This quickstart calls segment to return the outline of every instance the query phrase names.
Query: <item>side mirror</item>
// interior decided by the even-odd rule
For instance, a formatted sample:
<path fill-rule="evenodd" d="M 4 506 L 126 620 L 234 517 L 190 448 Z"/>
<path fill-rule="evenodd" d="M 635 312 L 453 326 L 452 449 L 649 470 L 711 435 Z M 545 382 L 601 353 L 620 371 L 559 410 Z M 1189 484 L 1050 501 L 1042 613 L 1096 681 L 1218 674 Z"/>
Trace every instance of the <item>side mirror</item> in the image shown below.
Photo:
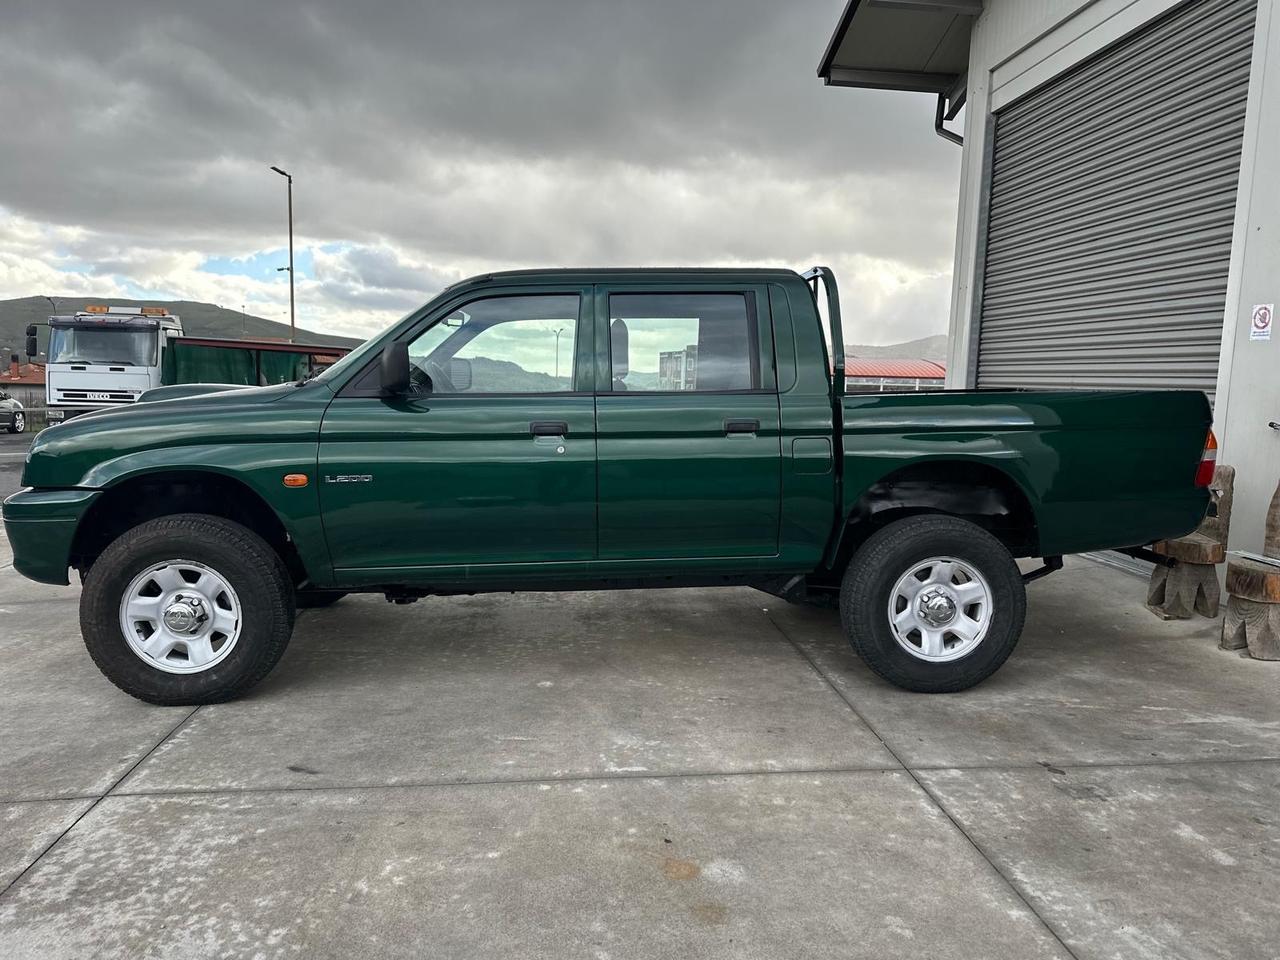
<path fill-rule="evenodd" d="M 410 387 L 410 366 L 408 344 L 404 342 L 393 342 L 385 345 L 380 358 L 380 391 L 385 396 L 394 396 L 406 394 Z"/>
<path fill-rule="evenodd" d="M 29 324 L 25 330 L 25 337 L 35 337 L 37 334 L 37 324 Z"/>
<path fill-rule="evenodd" d="M 465 392 L 471 390 L 473 379 L 471 362 L 467 358 L 450 358 L 448 374 L 450 381 L 457 392 Z"/>
<path fill-rule="evenodd" d="M 38 352 L 38 348 L 37 339 L 34 333 L 28 333 L 26 339 L 25 350 L 26 354 L 29 359 L 36 357 Z M 28 330 L 34 330 L 34 327 L 29 327 Z"/>

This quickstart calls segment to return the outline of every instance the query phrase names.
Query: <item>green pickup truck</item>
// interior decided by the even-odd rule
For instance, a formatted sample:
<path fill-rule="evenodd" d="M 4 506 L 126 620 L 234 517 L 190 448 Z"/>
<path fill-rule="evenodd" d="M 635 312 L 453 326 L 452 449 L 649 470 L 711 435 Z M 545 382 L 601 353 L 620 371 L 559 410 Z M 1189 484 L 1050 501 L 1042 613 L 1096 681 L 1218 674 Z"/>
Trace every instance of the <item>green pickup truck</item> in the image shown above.
<path fill-rule="evenodd" d="M 911 691 L 945 692 L 968 688 L 993 673 L 1012 652 L 1024 624 L 1025 582 L 1060 566 L 1063 553 L 1139 546 L 1191 531 L 1206 514 L 1210 470 L 1209 402 L 1198 392 L 1022 392 L 846 393 L 838 295 L 829 269 L 808 271 L 730 269 L 523 271 L 480 276 L 457 284 L 312 379 L 277 386 L 194 393 L 90 414 L 38 434 L 28 457 L 21 491 L 5 500 L 3 513 L 17 571 L 40 582 L 67 584 L 71 567 L 82 576 L 81 625 L 88 651 L 108 678 L 134 696 L 158 704 L 199 704 L 233 699 L 263 678 L 282 656 L 301 606 L 323 606 L 350 592 L 376 592 L 395 602 L 478 592 L 749 585 L 793 602 L 837 605 L 851 645 L 880 677 Z M 1023 574 L 1014 558 L 1046 558 L 1042 566 Z"/>

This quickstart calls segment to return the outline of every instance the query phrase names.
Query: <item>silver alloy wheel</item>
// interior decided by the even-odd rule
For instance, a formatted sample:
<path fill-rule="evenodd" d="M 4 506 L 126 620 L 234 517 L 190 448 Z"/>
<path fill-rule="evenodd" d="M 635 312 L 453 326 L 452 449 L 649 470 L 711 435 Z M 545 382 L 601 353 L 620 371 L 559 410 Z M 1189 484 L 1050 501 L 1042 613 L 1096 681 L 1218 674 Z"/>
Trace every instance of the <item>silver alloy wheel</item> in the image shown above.
<path fill-rule="evenodd" d="M 16 433 L 21 433 L 25 431 L 25 413 L 18 411 L 13 414 L 12 418 L 13 432 Z"/>
<path fill-rule="evenodd" d="M 967 655 L 981 643 L 989 628 L 993 614 L 991 589 L 980 573 L 968 563 L 951 557 L 937 557 L 918 562 L 899 578 L 890 594 L 887 614 L 891 630 L 898 644 L 914 657 L 930 662 L 950 662 Z"/>
<path fill-rule="evenodd" d="M 241 606 L 235 591 L 223 576 L 208 566 L 194 561 L 175 559 L 152 565 L 135 577 L 124 592 L 120 606 L 120 626 L 130 649 L 150 666 L 169 673 L 192 674 L 208 670 L 226 658 L 236 645 L 242 626 Z"/>

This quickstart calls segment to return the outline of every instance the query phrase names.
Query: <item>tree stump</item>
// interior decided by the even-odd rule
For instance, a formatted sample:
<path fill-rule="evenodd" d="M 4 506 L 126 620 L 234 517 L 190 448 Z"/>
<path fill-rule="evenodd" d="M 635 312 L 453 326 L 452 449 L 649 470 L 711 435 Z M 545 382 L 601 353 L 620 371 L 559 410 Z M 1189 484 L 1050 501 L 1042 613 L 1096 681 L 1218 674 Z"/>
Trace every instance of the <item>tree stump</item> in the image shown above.
<path fill-rule="evenodd" d="M 1247 648 L 1253 659 L 1280 660 L 1280 560 L 1269 562 L 1233 555 L 1227 564 L 1226 584 L 1229 596 L 1220 645 L 1223 649 L 1234 650 Z M 1269 506 L 1264 529 L 1264 556 L 1280 559 L 1280 486 L 1278 486 Z"/>
<path fill-rule="evenodd" d="M 1163 620 L 1189 619 L 1196 614 L 1211 619 L 1217 618 L 1222 597 L 1215 565 L 1225 560 L 1233 497 L 1234 468 L 1221 464 L 1216 468 L 1210 491 L 1213 504 L 1208 514 L 1196 531 L 1176 539 L 1152 543 L 1152 551 L 1167 558 L 1166 563 L 1157 565 L 1151 574 L 1146 607 Z"/>
<path fill-rule="evenodd" d="M 1247 648 L 1251 657 L 1263 660 L 1280 660 L 1280 604 L 1261 602 L 1230 595 L 1227 604 L 1220 647 L 1227 650 L 1237 650 Z"/>
<path fill-rule="evenodd" d="M 1220 589 L 1215 566 L 1211 564 L 1176 562 L 1172 565 L 1157 564 L 1152 573 L 1146 604 L 1149 610 L 1164 620 L 1189 619 L 1195 614 L 1212 619 L 1218 616 L 1221 598 Z"/>

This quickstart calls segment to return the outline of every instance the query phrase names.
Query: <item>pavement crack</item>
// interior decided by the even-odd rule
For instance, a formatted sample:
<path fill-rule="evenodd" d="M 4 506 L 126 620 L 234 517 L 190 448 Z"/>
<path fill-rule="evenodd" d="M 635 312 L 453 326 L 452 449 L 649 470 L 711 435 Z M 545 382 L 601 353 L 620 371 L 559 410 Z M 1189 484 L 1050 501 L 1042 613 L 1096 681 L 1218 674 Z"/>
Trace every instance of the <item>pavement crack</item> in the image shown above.
<path fill-rule="evenodd" d="M 904 762 L 900 756 L 850 698 L 819 666 L 816 661 L 775 619 L 770 611 L 765 610 L 764 615 L 782 637 L 844 703 L 880 742 L 901 768 L 947 819 L 970 846 L 988 865 L 995 875 L 1001 878 L 1009 888 L 1067 955 L 1078 960 L 1078 955 L 1068 946 L 1063 937 L 1045 917 L 1036 909 L 1029 896 L 1014 879 L 1001 870 L 995 860 L 952 813 L 937 794 Z"/>
<path fill-rule="evenodd" d="M 95 796 L 92 803 L 83 811 L 50 843 L 0 891 L 1 900 L 29 873 L 87 816 L 108 796 L 143 763 L 155 753 L 162 745 L 170 740 L 201 708 L 197 706 L 192 709 L 120 776 L 102 793 Z"/>

